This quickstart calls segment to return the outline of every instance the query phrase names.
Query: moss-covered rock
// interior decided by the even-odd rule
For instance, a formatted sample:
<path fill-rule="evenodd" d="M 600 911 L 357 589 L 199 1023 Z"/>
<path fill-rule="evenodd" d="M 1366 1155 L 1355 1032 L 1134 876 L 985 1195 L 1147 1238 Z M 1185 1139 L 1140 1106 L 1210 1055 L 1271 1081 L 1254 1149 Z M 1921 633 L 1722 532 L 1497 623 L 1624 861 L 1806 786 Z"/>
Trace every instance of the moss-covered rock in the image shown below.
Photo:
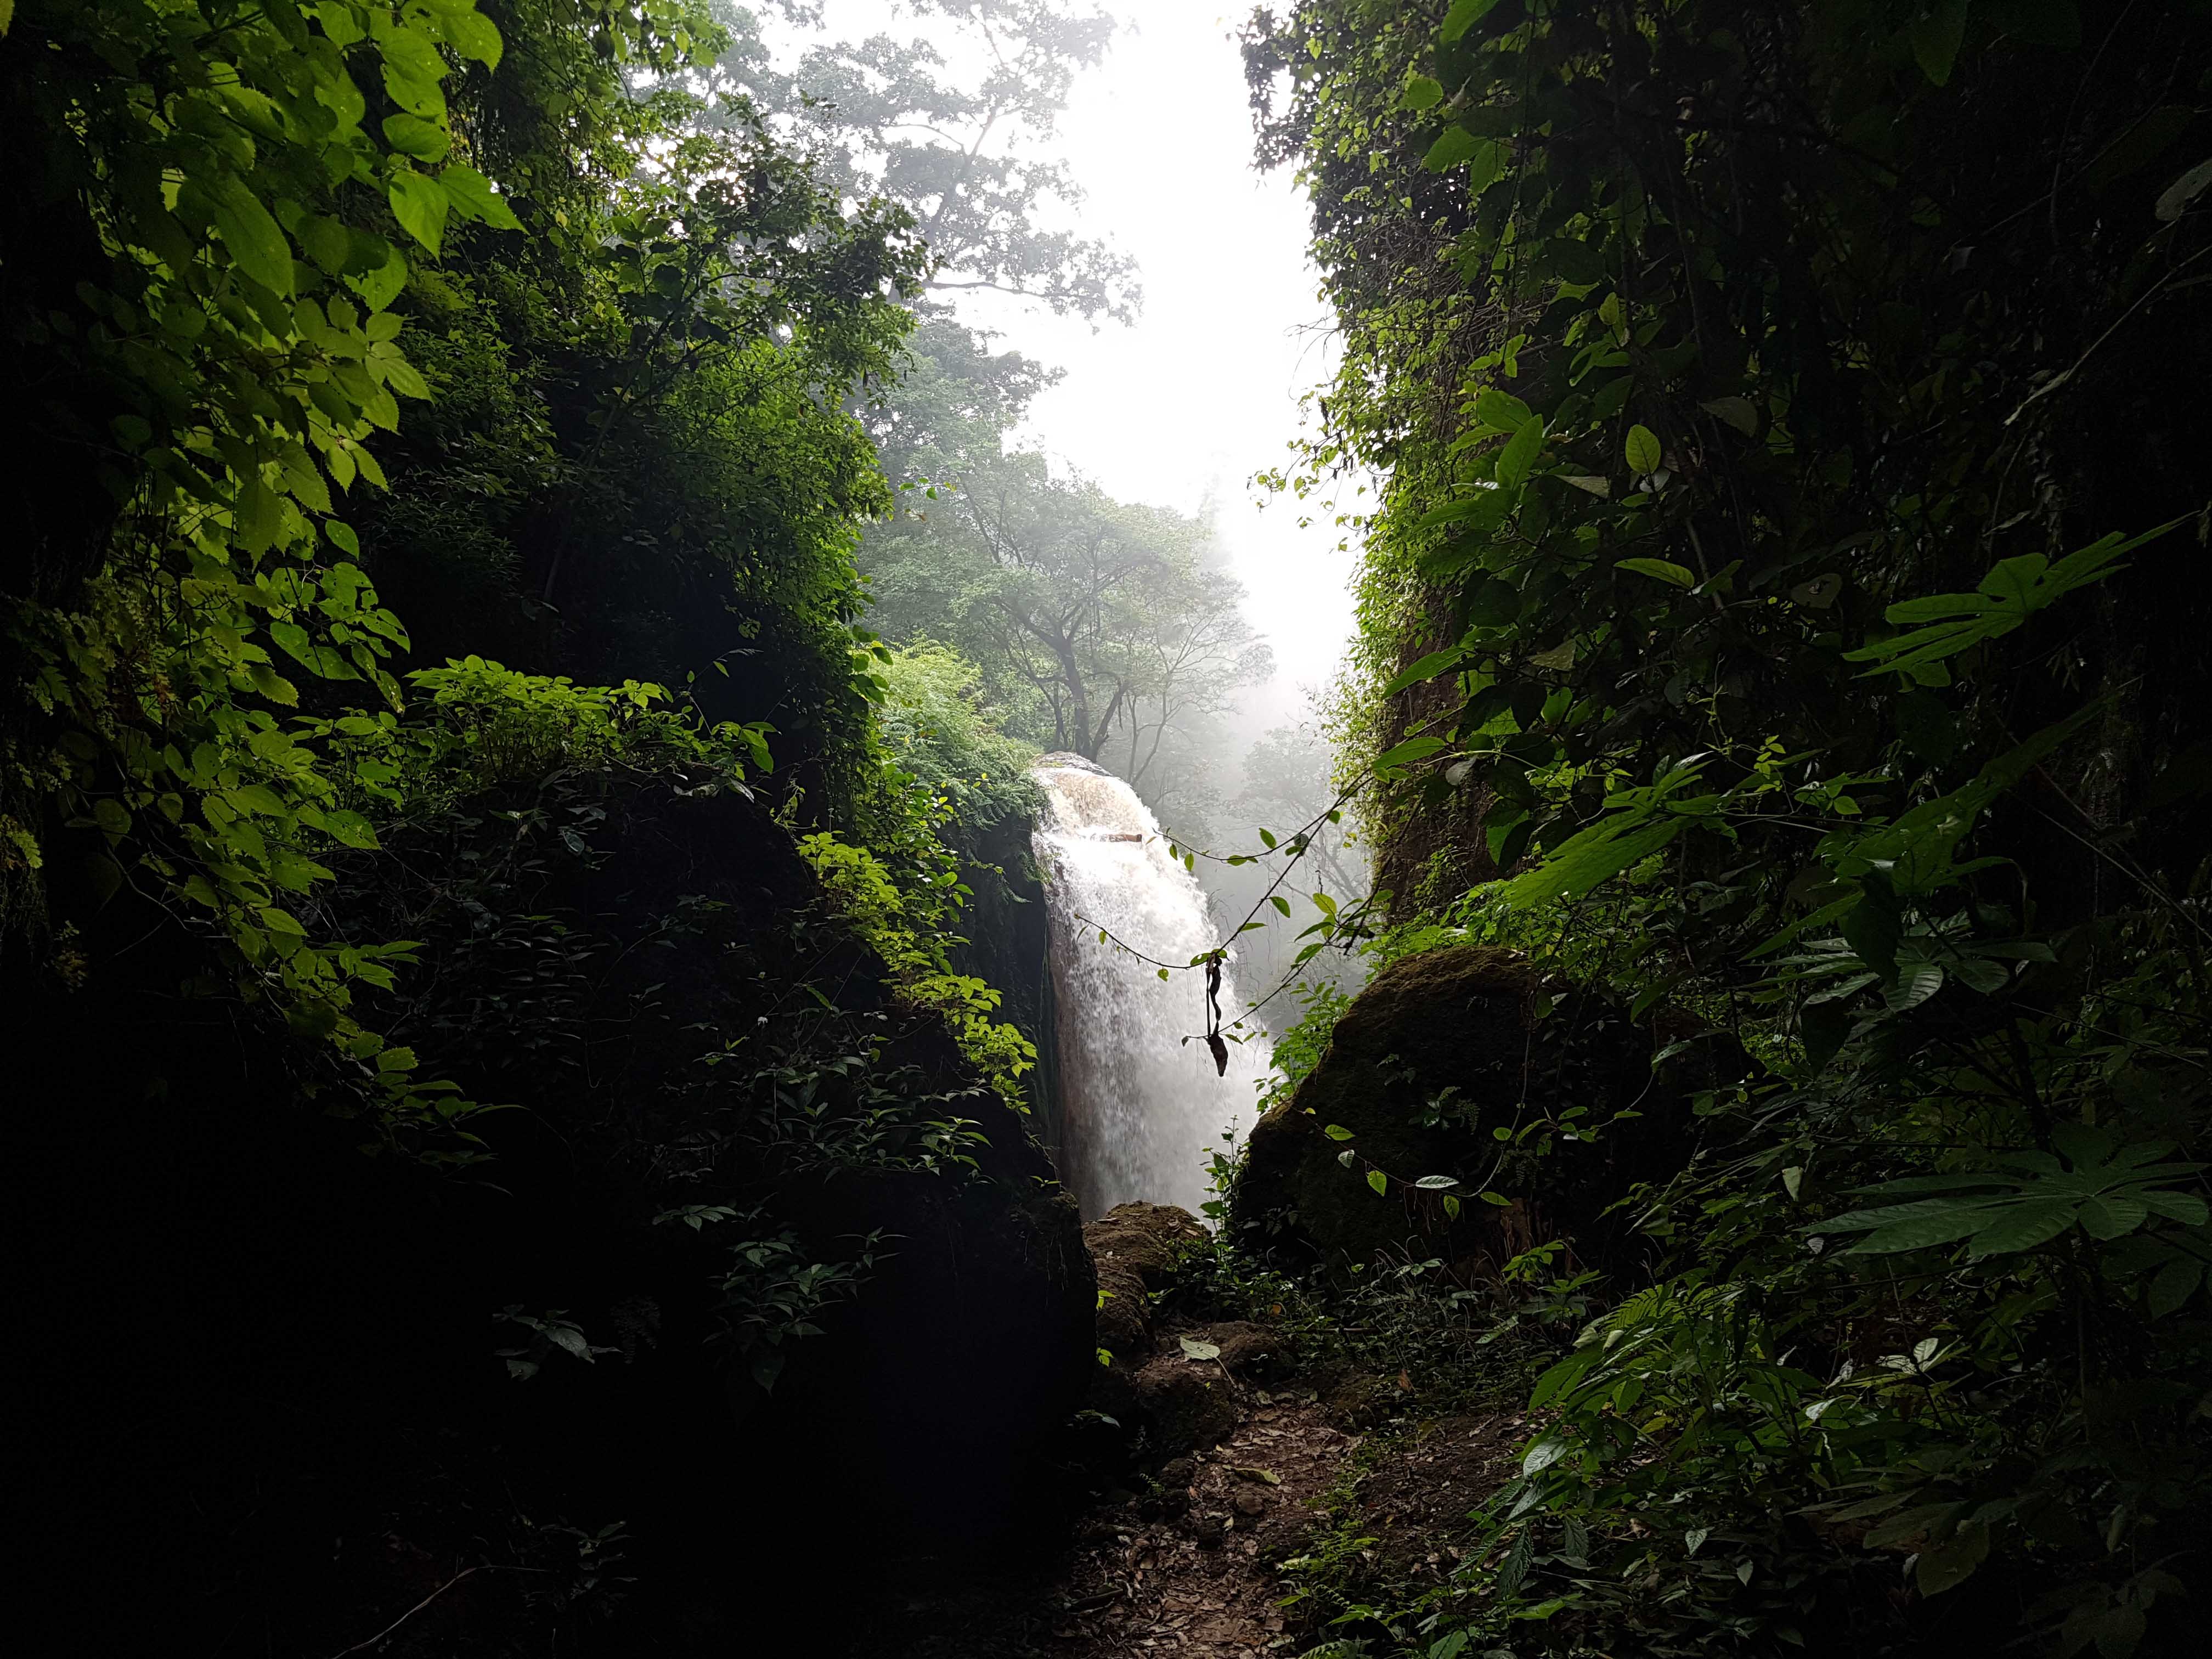
<path fill-rule="evenodd" d="M 1133 1202 L 1121 1205 L 1083 1228 L 1084 1240 L 1096 1269 L 1102 1297 L 1097 1316 L 1097 1343 L 1116 1356 L 1141 1364 L 1153 1346 L 1149 1294 L 1164 1288 L 1185 1255 L 1207 1240 L 1204 1227 L 1187 1212 L 1176 1206 Z"/>
<path fill-rule="evenodd" d="M 1716 1057 L 1694 1040 L 1654 1070 L 1655 1054 L 1684 1039 L 1683 1021 L 1662 1017 L 1656 1031 L 1595 994 L 1547 981 L 1510 951 L 1462 946 L 1409 957 L 1379 973 L 1337 1023 L 1324 1057 L 1294 1093 L 1255 1125 L 1230 1210 L 1231 1226 L 1247 1242 L 1358 1262 L 1409 1242 L 1431 1255 L 1501 1262 L 1532 1245 L 1565 1237 L 1582 1259 L 1619 1269 L 1627 1247 L 1626 1222 L 1605 1212 L 1637 1182 L 1663 1178 L 1683 1166 L 1695 1145 L 1688 1094 L 1713 1082 Z M 1457 1220 L 1449 1217 L 1442 1192 L 1414 1185 L 1424 1176 L 1453 1176 L 1462 1201 Z M 1504 1206 L 1474 1200 L 1486 1190 L 1510 1200 Z M 1386 1191 L 1377 1196 L 1370 1172 L 1380 1172 Z"/>

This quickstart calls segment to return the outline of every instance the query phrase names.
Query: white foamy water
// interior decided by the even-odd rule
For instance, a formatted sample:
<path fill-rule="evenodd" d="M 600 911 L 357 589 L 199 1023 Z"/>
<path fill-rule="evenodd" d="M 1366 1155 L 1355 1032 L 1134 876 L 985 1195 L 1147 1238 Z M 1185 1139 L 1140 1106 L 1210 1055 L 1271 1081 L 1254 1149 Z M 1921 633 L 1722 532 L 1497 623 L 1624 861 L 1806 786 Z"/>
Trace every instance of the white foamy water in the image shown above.
<path fill-rule="evenodd" d="M 1255 1085 L 1270 1068 L 1269 1041 L 1256 1027 L 1233 1033 L 1226 1075 L 1219 1075 L 1202 1037 L 1206 1027 L 1204 970 L 1174 971 L 1163 981 L 1153 966 L 1097 939 L 1099 928 L 1146 956 L 1177 966 L 1214 946 L 1219 938 L 1200 885 L 1170 852 L 1156 818 L 1125 781 L 1073 755 L 1051 755 L 1032 769 L 1047 802 L 1032 843 L 1048 902 L 1063 1123 L 1062 1174 L 1088 1220 L 1131 1200 L 1178 1205 L 1196 1213 L 1210 1195 L 1206 1167 L 1225 1132 L 1240 1142 L 1255 1118 Z M 1241 1009 L 1231 973 L 1224 969 L 1219 996 L 1226 1025 Z"/>

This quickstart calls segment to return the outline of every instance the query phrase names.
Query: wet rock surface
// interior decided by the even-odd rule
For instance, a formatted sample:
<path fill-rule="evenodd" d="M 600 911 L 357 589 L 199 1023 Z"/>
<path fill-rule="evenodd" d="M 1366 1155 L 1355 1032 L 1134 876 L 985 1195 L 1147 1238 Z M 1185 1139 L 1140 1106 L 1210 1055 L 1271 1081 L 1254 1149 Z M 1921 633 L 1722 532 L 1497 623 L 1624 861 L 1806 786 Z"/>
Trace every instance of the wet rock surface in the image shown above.
<path fill-rule="evenodd" d="M 1607 1208 L 1638 1181 L 1665 1179 L 1686 1163 L 1696 1142 L 1687 1096 L 1741 1061 L 1696 1037 L 1694 1024 L 1662 1012 L 1638 1024 L 1602 998 L 1542 978 L 1511 951 L 1471 946 L 1428 951 L 1386 968 L 1351 1003 L 1316 1070 L 1254 1128 L 1229 1221 L 1243 1244 L 1358 1262 L 1410 1241 L 1454 1262 L 1495 1267 L 1536 1243 L 1566 1237 L 1584 1261 L 1606 1263 L 1627 1249 L 1626 1221 Z M 1438 1175 L 1456 1178 L 1463 1200 L 1454 1219 L 1438 1191 L 1412 1184 Z M 1513 1139 L 1504 1153 L 1496 1135 L 1550 1121 L 1540 1141 Z M 1486 1188 L 1510 1200 L 1502 1206 L 1470 1201 Z M 1365 1177 L 1382 1171 L 1389 1192 L 1378 1198 Z M 1674 1049 L 1656 1073 L 1655 1054 Z"/>

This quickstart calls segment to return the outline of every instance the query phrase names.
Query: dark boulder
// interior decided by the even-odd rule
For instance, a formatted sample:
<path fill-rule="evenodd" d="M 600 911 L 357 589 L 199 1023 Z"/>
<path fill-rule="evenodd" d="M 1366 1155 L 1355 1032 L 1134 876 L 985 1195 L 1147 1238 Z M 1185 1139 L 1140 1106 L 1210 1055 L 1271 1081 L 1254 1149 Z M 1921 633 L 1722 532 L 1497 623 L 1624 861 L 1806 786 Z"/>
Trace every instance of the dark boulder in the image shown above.
<path fill-rule="evenodd" d="M 1533 1245 L 1565 1238 L 1583 1261 L 1627 1272 L 1633 1252 L 1626 1218 L 1608 1210 L 1638 1182 L 1663 1180 L 1684 1167 L 1696 1143 L 1689 1097 L 1741 1068 L 1741 1054 L 1693 1036 L 1694 1027 L 1669 1015 L 1640 1024 L 1600 995 L 1547 980 L 1510 951 L 1459 946 L 1409 957 L 1385 969 L 1351 1003 L 1316 1069 L 1255 1127 L 1230 1208 L 1230 1225 L 1244 1243 L 1340 1261 L 1366 1261 L 1382 1251 L 1407 1247 L 1467 1265 L 1496 1267 Z M 1438 1176 L 1455 1179 L 1460 1214 L 1451 1218 L 1442 1194 L 1415 1183 Z M 1368 1176 L 1381 1171 L 1387 1190 L 1378 1197 Z M 1475 1198 L 1486 1190 L 1510 1201 L 1502 1206 Z M 1655 1054 L 1676 1049 L 1655 1072 Z"/>
<path fill-rule="evenodd" d="M 1148 1431 L 1153 1455 L 1181 1455 L 1210 1448 L 1235 1431 L 1238 1419 L 1237 1390 L 1216 1361 L 1194 1359 L 1181 1351 L 1156 1356 L 1135 1373 L 1134 1395 Z"/>
<path fill-rule="evenodd" d="M 1083 1236 L 1103 1294 L 1097 1314 L 1097 1344 L 1115 1356 L 1141 1364 L 1153 1347 L 1150 1295 L 1165 1288 L 1185 1257 L 1208 1240 L 1205 1228 L 1188 1212 L 1176 1206 L 1136 1202 L 1121 1205 L 1083 1228 Z"/>

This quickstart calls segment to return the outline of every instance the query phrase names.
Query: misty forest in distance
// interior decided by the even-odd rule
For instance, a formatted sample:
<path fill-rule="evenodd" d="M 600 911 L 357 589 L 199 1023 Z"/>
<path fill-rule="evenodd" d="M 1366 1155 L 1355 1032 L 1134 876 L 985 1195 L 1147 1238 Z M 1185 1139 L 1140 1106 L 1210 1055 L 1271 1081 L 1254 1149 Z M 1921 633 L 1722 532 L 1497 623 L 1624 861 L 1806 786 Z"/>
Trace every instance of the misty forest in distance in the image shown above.
<path fill-rule="evenodd" d="M 15 507 L 0 577 L 0 964 L 9 1013 L 8 1262 L 21 1651 L 294 1656 L 817 1653 L 901 1659 L 1284 1655 L 1285 1659 L 2201 1654 L 2212 1564 L 2212 1031 L 2208 1030 L 2212 372 L 2212 3 L 2187 0 L 1283 0 L 1237 11 L 1136 0 L 0 0 L 0 290 Z"/>

